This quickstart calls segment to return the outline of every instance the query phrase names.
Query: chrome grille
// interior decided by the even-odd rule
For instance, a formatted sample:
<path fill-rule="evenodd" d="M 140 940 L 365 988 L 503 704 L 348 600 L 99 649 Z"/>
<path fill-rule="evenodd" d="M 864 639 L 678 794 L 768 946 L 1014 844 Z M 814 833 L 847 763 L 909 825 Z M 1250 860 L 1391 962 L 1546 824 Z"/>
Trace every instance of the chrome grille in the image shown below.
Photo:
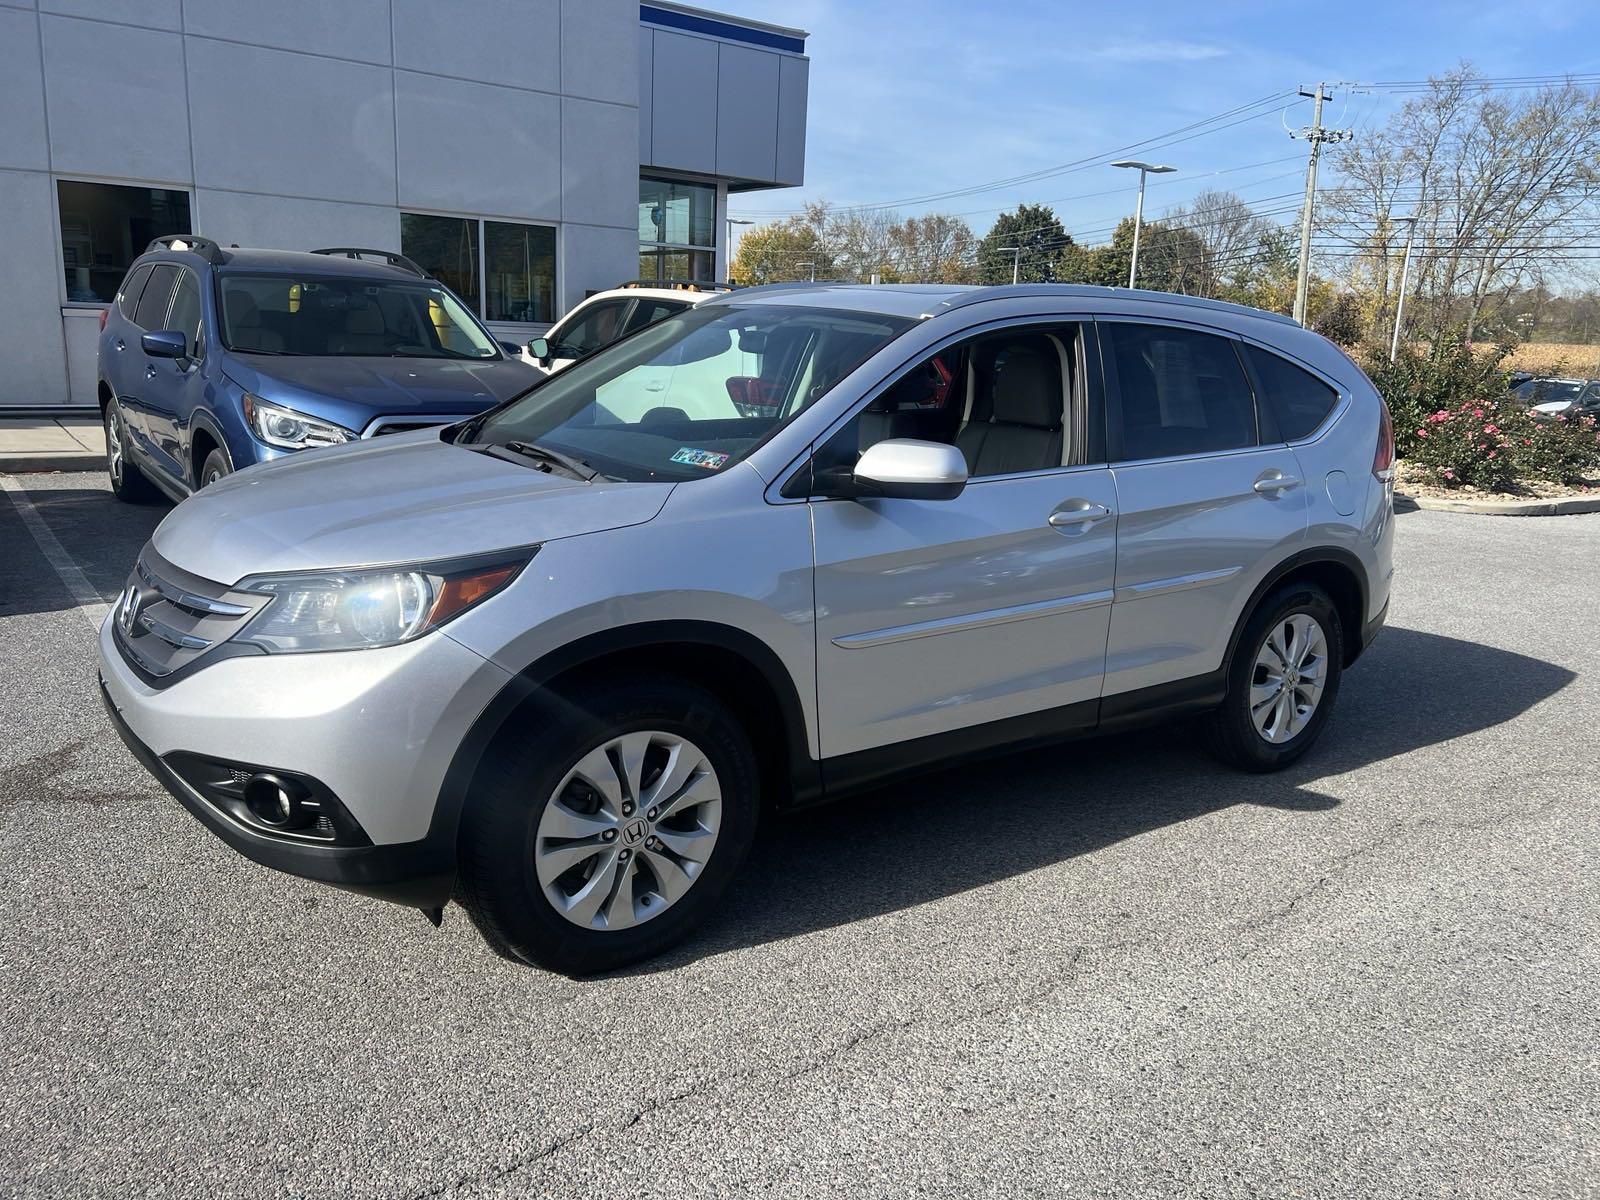
<path fill-rule="evenodd" d="M 116 604 L 114 617 L 116 642 L 128 661 L 151 677 L 163 677 L 188 666 L 234 635 L 270 599 L 264 596 L 233 592 L 228 588 L 183 571 L 166 562 L 147 544 Z"/>
<path fill-rule="evenodd" d="M 369 422 L 360 435 L 364 439 L 456 423 L 464 419 L 468 414 L 396 414 L 378 416 Z"/>

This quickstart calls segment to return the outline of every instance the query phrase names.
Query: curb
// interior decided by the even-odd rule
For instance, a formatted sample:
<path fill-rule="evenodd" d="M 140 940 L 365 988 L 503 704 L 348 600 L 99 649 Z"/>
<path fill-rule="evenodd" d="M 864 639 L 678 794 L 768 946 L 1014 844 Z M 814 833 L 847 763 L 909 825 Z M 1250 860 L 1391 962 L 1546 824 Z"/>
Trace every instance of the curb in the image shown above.
<path fill-rule="evenodd" d="M 1403 510 L 1424 510 L 1495 516 L 1528 517 L 1574 515 L 1600 512 L 1600 497 L 1581 497 L 1494 501 L 1464 500 L 1419 496 L 1395 491 L 1396 506 Z"/>

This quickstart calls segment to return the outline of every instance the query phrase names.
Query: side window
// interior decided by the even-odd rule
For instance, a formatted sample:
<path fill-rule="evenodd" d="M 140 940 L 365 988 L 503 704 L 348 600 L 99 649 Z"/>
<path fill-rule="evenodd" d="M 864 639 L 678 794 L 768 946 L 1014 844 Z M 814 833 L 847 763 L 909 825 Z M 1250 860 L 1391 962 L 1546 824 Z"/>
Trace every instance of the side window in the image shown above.
<path fill-rule="evenodd" d="M 163 329 L 169 300 L 178 269 L 175 265 L 162 264 L 155 267 L 140 297 L 133 319 L 136 324 L 146 331 L 155 331 Z"/>
<path fill-rule="evenodd" d="M 1121 404 L 1113 407 L 1113 432 L 1120 430 L 1120 461 L 1210 453 L 1255 445 L 1258 439 L 1254 398 L 1230 339 L 1175 327 L 1106 320 L 1099 325 L 1107 343 L 1105 350 L 1116 379 Z"/>
<path fill-rule="evenodd" d="M 152 269 L 151 265 L 144 265 L 129 274 L 118 293 L 116 302 L 121 313 L 125 318 L 132 320 L 142 291 Z"/>
<path fill-rule="evenodd" d="M 177 289 L 172 299 L 170 311 L 165 327 L 185 333 L 189 358 L 198 359 L 203 358 L 203 345 L 201 337 L 202 306 L 199 280 L 193 271 L 185 269 L 180 272 Z"/>
<path fill-rule="evenodd" d="M 1074 445 L 1072 413 L 1082 409 L 1083 384 L 1078 326 L 1028 326 L 980 336 L 940 351 L 911 368 L 841 430 L 817 453 L 814 471 L 849 471 L 868 447 L 887 439 L 914 439 L 954 445 L 962 451 L 973 479 L 1047 470 L 1071 461 Z"/>
<path fill-rule="evenodd" d="M 614 300 L 597 303 L 584 310 L 575 321 L 560 330 L 558 341 L 554 345 L 556 358 L 581 358 L 621 337 L 623 318 L 630 300 Z"/>
<path fill-rule="evenodd" d="M 1331 411 L 1337 399 L 1336 391 L 1312 375 L 1275 354 L 1246 344 L 1244 348 L 1260 384 L 1264 402 L 1275 418 L 1279 435 L 1287 442 L 1302 438 L 1316 430 Z"/>
<path fill-rule="evenodd" d="M 683 310 L 687 306 L 681 303 L 667 300 L 641 298 L 636 301 L 634 309 L 627 320 L 622 333 L 629 333 L 655 323 Z"/>

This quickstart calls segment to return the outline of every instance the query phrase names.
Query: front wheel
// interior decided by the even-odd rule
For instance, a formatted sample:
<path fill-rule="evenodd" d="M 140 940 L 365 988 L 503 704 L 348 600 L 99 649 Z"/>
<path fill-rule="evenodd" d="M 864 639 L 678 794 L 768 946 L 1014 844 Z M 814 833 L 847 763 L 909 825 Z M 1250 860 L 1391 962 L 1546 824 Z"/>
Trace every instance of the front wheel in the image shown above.
<path fill-rule="evenodd" d="M 505 739 L 474 782 L 463 819 L 458 898 L 490 945 L 504 955 L 573 975 L 609 970 L 659 953 L 688 935 L 714 907 L 750 848 L 758 812 L 758 772 L 750 742 L 736 719 L 714 695 L 694 685 L 662 679 L 606 682 L 568 691 L 539 709 L 534 720 L 518 729 L 528 735 Z"/>
<path fill-rule="evenodd" d="M 1336 608 L 1326 592 L 1312 584 L 1291 584 L 1265 597 L 1244 628 L 1229 670 L 1226 698 L 1210 718 L 1212 747 L 1224 761 L 1251 771 L 1272 771 L 1288 766 L 1311 748 L 1328 720 L 1340 686 L 1344 656 L 1344 631 Z"/>
<path fill-rule="evenodd" d="M 202 465 L 199 486 L 203 488 L 209 486 L 225 476 L 231 473 L 231 466 L 225 453 L 219 449 L 213 449 L 207 455 Z"/>

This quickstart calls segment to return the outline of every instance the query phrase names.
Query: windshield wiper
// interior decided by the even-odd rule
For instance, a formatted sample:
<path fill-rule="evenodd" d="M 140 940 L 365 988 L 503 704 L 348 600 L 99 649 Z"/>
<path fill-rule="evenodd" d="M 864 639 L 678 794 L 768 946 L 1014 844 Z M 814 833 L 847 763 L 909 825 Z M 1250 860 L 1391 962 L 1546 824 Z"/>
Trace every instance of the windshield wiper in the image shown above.
<path fill-rule="evenodd" d="M 558 467 L 586 482 L 591 481 L 599 474 L 598 470 L 582 460 L 534 443 L 514 440 L 506 443 L 487 443 L 483 448 L 488 451 L 505 450 L 522 457 L 543 461 Z"/>

